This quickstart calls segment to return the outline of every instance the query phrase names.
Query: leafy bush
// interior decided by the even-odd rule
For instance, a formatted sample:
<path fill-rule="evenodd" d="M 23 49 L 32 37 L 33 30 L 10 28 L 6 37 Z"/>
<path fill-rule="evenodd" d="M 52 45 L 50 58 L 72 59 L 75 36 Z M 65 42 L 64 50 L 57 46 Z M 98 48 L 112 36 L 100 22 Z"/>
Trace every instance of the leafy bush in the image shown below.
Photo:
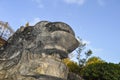
<path fill-rule="evenodd" d="M 91 64 L 83 68 L 82 73 L 83 78 L 86 80 L 120 80 L 120 65 L 119 64 L 107 63 L 94 63 L 96 64 Z"/>
<path fill-rule="evenodd" d="M 63 61 L 67 66 L 69 70 L 69 72 L 72 72 L 78 74 L 80 73 L 80 68 L 78 64 L 76 64 L 78 63 L 71 60 L 68 58 L 66 59 L 63 60 Z"/>
<path fill-rule="evenodd" d="M 86 66 L 91 64 L 100 63 L 104 63 L 106 62 L 101 59 L 101 58 L 94 56 L 92 57 L 91 57 L 87 60 L 85 64 Z"/>

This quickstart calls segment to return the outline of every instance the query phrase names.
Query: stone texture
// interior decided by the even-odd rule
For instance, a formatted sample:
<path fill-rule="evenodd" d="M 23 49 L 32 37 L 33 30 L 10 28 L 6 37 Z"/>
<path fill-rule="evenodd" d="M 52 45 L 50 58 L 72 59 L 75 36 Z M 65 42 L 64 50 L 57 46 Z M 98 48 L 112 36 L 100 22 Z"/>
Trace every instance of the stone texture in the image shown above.
<path fill-rule="evenodd" d="M 70 27 L 70 26 L 62 22 L 55 22 L 41 21 L 34 26 L 22 27 L 15 32 L 13 36 L 8 39 L 7 44 L 0 48 L 0 80 L 67 80 L 68 74 L 68 70 L 65 64 L 62 63 L 62 59 L 67 58 L 69 53 L 71 52 L 78 47 L 79 43 L 75 37 L 75 35 L 73 31 Z"/>
<path fill-rule="evenodd" d="M 85 80 L 83 78 L 78 75 L 74 73 L 70 72 L 69 74 L 68 72 L 68 80 Z"/>

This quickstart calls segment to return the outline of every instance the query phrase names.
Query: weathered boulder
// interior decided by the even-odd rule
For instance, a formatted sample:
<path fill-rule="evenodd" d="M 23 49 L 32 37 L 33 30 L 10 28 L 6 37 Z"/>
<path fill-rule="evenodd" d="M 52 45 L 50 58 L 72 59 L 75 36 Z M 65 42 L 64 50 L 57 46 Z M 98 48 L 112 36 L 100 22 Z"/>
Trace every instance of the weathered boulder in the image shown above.
<path fill-rule="evenodd" d="M 70 26 L 62 22 L 55 22 L 41 21 L 34 26 L 22 27 L 15 32 L 13 36 L 8 39 L 7 44 L 0 48 L 0 80 L 67 80 L 68 72 L 68 70 L 65 64 L 63 62 L 62 64 L 62 59 L 67 58 L 69 53 L 71 52 L 78 47 L 79 43 L 75 37 L 75 35 L 73 31 L 70 27 Z"/>

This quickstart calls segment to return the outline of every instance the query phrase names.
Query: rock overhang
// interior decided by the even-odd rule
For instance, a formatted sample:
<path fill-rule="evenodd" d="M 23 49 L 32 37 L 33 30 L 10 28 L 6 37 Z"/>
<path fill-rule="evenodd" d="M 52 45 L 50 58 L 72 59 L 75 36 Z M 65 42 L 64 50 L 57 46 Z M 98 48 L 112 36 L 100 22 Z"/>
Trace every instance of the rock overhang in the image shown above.
<path fill-rule="evenodd" d="M 61 51 L 65 53 L 66 55 L 66 56 L 78 47 L 79 43 L 77 39 L 75 38 L 75 34 L 71 27 L 67 24 L 63 22 L 55 22 L 41 21 L 42 22 L 38 22 L 37 25 L 36 23 L 34 27 L 39 29 L 36 29 L 41 31 L 40 35 L 41 34 L 40 38 L 41 37 L 43 37 L 47 39 L 43 41 L 43 40 L 41 41 L 45 44 L 44 49 L 49 50 L 51 49 L 52 50 L 54 49 L 55 52 L 55 49 L 61 52 Z M 60 52 L 60 56 L 62 56 L 61 54 Z"/>

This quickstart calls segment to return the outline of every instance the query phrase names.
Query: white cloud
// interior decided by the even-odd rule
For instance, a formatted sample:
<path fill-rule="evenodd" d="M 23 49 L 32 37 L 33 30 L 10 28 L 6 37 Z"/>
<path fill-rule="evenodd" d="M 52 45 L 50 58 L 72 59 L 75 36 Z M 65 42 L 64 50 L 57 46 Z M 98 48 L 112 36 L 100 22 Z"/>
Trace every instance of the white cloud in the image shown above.
<path fill-rule="evenodd" d="M 81 41 L 87 45 L 90 45 L 91 42 L 86 40 Z"/>
<path fill-rule="evenodd" d="M 94 48 L 93 50 L 95 53 L 103 51 L 103 49 L 101 48 Z"/>
<path fill-rule="evenodd" d="M 32 26 L 36 24 L 36 23 L 40 21 L 40 18 L 34 18 L 32 22 L 31 20 L 29 24 Z"/>
<path fill-rule="evenodd" d="M 104 5 L 105 7 L 105 0 L 97 0 L 98 4 L 103 7 Z"/>
<path fill-rule="evenodd" d="M 83 5 L 85 2 L 85 0 L 65 0 L 63 1 L 69 4 L 74 4 Z"/>
<path fill-rule="evenodd" d="M 42 0 L 31 0 L 34 2 L 38 5 L 38 8 L 43 8 L 44 6 L 42 2 Z"/>

